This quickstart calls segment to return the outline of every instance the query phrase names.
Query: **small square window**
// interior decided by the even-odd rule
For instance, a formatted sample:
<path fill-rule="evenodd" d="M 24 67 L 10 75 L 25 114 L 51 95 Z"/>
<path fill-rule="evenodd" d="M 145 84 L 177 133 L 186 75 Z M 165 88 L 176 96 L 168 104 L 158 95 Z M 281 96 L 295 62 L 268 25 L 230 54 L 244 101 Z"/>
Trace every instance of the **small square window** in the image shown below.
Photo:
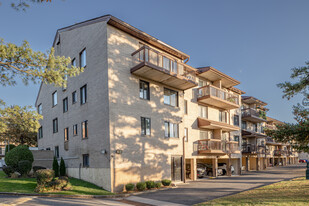
<path fill-rule="evenodd" d="M 89 154 L 83 154 L 83 167 L 89 167 Z"/>

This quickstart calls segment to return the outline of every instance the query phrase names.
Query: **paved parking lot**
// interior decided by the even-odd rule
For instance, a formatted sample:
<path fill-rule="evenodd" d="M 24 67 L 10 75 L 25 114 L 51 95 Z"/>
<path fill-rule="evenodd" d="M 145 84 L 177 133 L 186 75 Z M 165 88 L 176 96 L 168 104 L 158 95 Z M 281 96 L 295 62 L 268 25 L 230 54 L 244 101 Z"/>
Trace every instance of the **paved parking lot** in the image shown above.
<path fill-rule="evenodd" d="M 220 197 L 232 194 L 251 189 L 276 182 L 301 176 L 305 176 L 305 163 L 300 165 L 296 165 L 280 167 L 267 168 L 267 170 L 254 172 L 248 172 L 240 176 L 226 177 L 221 177 L 217 179 L 203 179 L 185 184 L 177 185 L 179 187 L 165 191 L 160 191 L 152 193 L 144 194 L 136 196 L 143 199 L 136 199 L 136 201 L 145 201 L 145 204 L 147 199 L 156 200 L 173 203 L 184 205 L 191 205 L 211 200 Z M 135 198 L 131 198 L 132 201 Z"/>
<path fill-rule="evenodd" d="M 191 205 L 203 202 L 224 196 L 233 194 L 265 185 L 284 180 L 306 175 L 305 174 L 305 164 L 300 165 L 294 165 L 290 166 L 269 168 L 265 171 L 251 172 L 246 173 L 241 176 L 227 177 L 221 177 L 217 179 L 201 179 L 197 181 L 193 181 L 186 184 L 181 184 L 177 186 L 177 188 L 161 191 L 152 192 L 126 198 L 124 200 L 116 199 L 111 200 L 105 199 L 80 199 L 58 198 L 35 197 L 15 196 L 8 196 L 0 195 L 0 205 L 60 205 L 65 206 L 78 205 L 82 206 L 87 205 L 91 205 L 95 206 L 100 205 L 115 205 L 119 206 L 134 205 L 138 206 L 145 205 L 175 206 L 186 205 Z"/>

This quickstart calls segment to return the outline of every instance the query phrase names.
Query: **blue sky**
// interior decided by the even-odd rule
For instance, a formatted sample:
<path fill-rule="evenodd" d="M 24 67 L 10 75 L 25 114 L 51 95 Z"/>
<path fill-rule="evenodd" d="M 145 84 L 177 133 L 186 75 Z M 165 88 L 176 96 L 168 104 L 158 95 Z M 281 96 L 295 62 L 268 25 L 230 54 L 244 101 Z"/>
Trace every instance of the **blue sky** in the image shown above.
<path fill-rule="evenodd" d="M 309 1 L 265 0 L 195 0 L 187 1 L 179 0 L 175 1 L 169 0 L 125 0 L 121 1 L 117 0 L 110 1 L 104 0 L 52 0 L 52 3 L 36 4 L 25 12 L 17 12 L 10 7 L 6 0 L 1 0 L 0 13 L 1 24 L 0 35 L 5 41 L 19 44 L 24 40 L 28 40 L 34 50 L 46 51 L 51 47 L 54 36 L 57 29 L 82 21 L 107 14 L 111 14 L 190 55 L 190 60 L 188 64 L 195 67 L 212 66 L 242 82 L 238 87 L 247 93 L 246 95 L 254 96 L 268 103 L 269 115 L 282 121 L 293 122 L 292 105 L 300 101 L 301 97 L 294 98 L 290 101 L 281 98 L 282 92 L 275 84 L 288 80 L 291 68 L 304 65 L 305 61 L 309 60 L 308 52 L 309 48 L 309 28 L 307 24 L 309 17 Z M 16 87 L 0 87 L 0 98 L 4 100 L 9 104 L 34 105 L 39 85 L 32 85 L 24 86 L 20 81 Z"/>

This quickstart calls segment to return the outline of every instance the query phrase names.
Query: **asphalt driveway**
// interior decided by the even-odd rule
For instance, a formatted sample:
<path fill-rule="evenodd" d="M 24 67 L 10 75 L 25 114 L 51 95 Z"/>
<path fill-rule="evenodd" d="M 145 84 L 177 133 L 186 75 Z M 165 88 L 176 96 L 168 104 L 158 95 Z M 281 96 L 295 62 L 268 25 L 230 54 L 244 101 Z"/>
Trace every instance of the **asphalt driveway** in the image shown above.
<path fill-rule="evenodd" d="M 168 190 L 164 191 L 160 191 L 149 193 L 143 194 L 136 196 L 129 197 L 129 200 L 147 203 L 149 204 L 152 201 L 155 206 L 157 201 L 161 201 L 161 204 L 166 205 L 191 205 L 207 201 L 224 196 L 230 195 L 244 191 L 276 182 L 302 176 L 306 175 L 305 174 L 305 164 L 300 165 L 293 165 L 289 166 L 268 168 L 264 171 L 248 172 L 240 176 L 226 177 L 220 177 L 217 179 L 201 179 L 197 181 L 193 181 L 186 184 L 180 184 L 175 188 Z"/>

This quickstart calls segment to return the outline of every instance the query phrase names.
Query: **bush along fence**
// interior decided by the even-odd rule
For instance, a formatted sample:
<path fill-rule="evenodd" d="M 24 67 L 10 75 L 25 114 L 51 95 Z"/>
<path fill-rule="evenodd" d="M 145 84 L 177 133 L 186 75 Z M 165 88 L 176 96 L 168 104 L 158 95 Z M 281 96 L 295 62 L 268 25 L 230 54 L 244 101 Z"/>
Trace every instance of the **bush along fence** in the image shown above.
<path fill-rule="evenodd" d="M 155 189 L 159 189 L 163 186 L 162 185 L 165 187 L 170 187 L 171 185 L 171 180 L 165 179 L 161 181 L 156 182 L 154 181 L 139 182 L 135 184 L 131 183 L 129 183 L 125 185 L 126 192 L 139 191 L 144 191 L 148 189 L 148 190 Z"/>

